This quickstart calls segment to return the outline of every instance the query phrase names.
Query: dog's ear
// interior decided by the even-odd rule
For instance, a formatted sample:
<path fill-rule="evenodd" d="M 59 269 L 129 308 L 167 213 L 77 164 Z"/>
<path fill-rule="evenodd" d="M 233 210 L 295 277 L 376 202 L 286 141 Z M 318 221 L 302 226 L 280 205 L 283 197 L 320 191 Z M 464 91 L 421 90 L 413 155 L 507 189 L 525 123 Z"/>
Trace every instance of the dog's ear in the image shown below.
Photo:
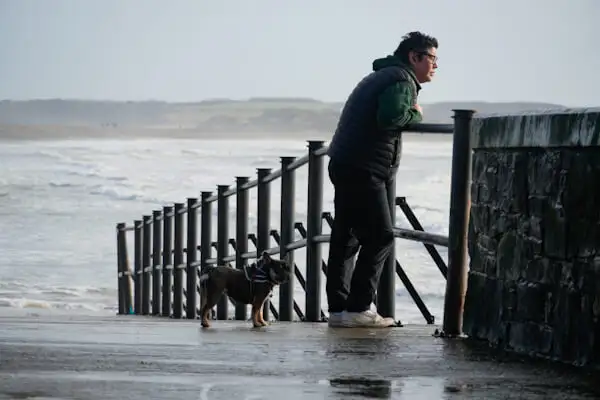
<path fill-rule="evenodd" d="M 271 258 L 269 254 L 268 255 L 267 251 L 263 251 L 261 257 L 263 261 L 267 262 L 271 260 Z"/>

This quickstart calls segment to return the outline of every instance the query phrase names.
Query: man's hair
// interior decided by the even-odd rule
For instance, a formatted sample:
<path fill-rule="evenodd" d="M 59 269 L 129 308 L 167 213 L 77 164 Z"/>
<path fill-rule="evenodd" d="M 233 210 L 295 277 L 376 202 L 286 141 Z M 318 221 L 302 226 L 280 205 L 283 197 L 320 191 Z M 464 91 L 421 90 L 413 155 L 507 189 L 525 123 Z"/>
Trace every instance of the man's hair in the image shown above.
<path fill-rule="evenodd" d="M 427 35 L 418 31 L 414 31 L 403 36 L 401 41 L 394 53 L 394 56 L 398 57 L 402 62 L 409 63 L 408 55 L 412 51 L 420 53 L 424 53 L 430 48 L 438 48 L 438 42 L 436 38 Z"/>

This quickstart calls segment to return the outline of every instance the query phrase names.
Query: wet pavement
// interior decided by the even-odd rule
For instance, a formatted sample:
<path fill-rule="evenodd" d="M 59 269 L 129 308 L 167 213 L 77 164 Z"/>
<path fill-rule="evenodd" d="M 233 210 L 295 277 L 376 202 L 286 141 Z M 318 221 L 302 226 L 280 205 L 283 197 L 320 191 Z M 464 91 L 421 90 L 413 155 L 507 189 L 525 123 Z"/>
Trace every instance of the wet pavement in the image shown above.
<path fill-rule="evenodd" d="M 209 330 L 201 329 L 198 321 L 172 320 L 137 316 L 119 317 L 39 316 L 0 316 L 0 399 L 179 399 L 183 400 L 244 399 L 444 399 L 591 399 L 600 397 L 600 384 L 592 373 L 548 363 L 503 356 L 492 356 L 486 346 L 469 344 L 462 340 L 439 339 L 431 336 L 436 327 L 420 325 L 380 330 L 329 328 L 325 324 L 295 323 L 274 323 L 267 328 L 253 329 L 248 323 L 237 321 L 215 321 Z"/>

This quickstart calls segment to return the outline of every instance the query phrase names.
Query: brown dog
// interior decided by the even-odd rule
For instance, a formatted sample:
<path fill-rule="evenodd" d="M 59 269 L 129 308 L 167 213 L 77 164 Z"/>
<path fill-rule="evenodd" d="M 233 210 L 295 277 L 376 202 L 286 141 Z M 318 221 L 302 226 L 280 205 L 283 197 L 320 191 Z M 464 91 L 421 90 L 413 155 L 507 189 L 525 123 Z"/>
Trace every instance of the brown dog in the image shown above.
<path fill-rule="evenodd" d="M 263 305 L 274 287 L 288 280 L 291 272 L 289 265 L 286 261 L 273 259 L 264 251 L 260 258 L 254 263 L 242 269 L 236 269 L 228 265 L 214 267 L 202 273 L 199 278 L 201 287 L 201 307 L 200 311 L 201 323 L 203 327 L 210 327 L 208 316 L 211 310 L 217 303 L 224 292 L 236 303 L 247 304 L 252 304 L 251 316 L 254 327 L 267 326 L 267 322 L 263 318 Z"/>

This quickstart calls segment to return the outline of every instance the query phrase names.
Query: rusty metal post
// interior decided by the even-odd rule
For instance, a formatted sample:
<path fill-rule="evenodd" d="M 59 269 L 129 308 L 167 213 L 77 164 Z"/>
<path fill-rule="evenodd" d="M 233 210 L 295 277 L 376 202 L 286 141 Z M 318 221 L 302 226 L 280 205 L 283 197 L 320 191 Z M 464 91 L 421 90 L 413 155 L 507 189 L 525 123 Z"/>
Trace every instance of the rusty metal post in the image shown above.
<path fill-rule="evenodd" d="M 454 110 L 454 123 L 450 202 L 448 262 L 448 270 L 445 293 L 443 327 L 444 336 L 455 336 L 462 334 L 462 326 L 464 303 L 467 281 L 467 245 L 468 223 L 470 203 L 471 156 L 470 132 L 473 110 Z"/>

